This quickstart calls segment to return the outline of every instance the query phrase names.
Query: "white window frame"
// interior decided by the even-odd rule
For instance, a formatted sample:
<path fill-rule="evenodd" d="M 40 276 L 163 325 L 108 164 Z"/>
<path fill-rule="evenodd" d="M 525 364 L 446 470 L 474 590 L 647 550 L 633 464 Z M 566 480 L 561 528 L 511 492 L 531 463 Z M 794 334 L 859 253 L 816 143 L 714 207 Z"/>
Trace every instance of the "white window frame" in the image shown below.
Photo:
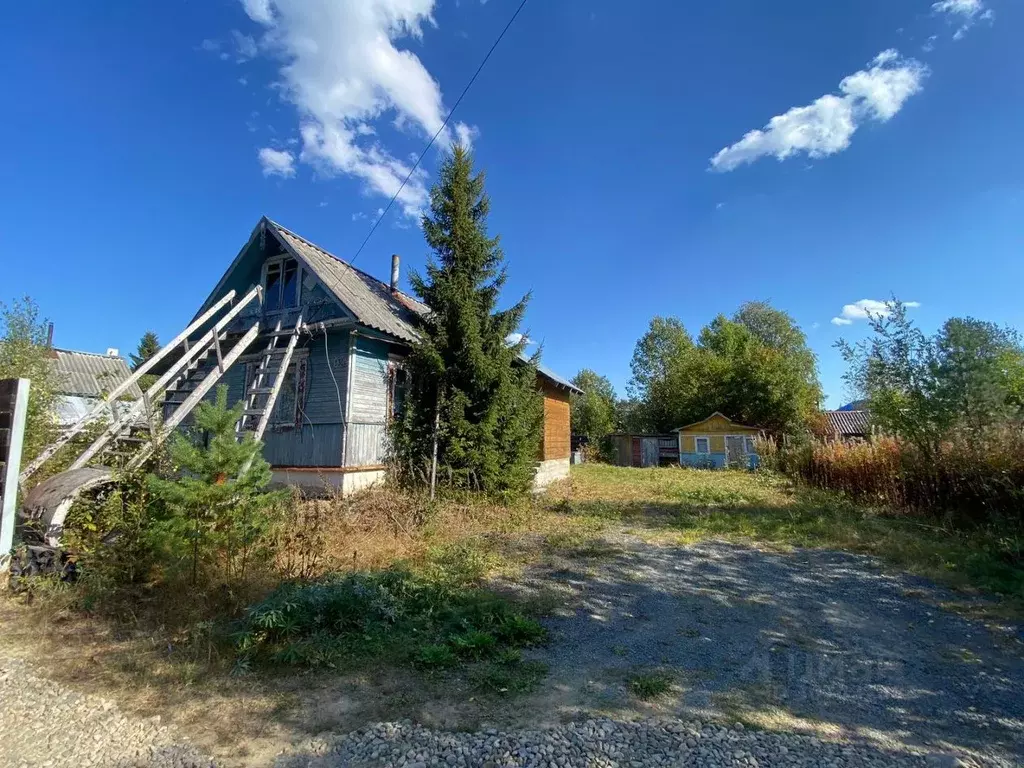
<path fill-rule="evenodd" d="M 301 297 L 304 274 L 304 268 L 302 262 L 293 256 L 286 253 L 269 259 L 265 261 L 262 268 L 261 285 L 264 291 L 264 307 L 266 307 L 268 299 L 267 290 L 267 280 L 270 266 L 279 264 L 281 277 L 278 288 L 283 301 L 284 281 L 284 264 L 290 260 L 295 262 L 297 268 L 296 277 L 297 281 L 296 290 L 296 302 L 294 306 L 288 307 L 281 306 L 277 309 L 273 310 L 264 309 L 265 314 L 275 315 L 296 311 L 301 303 Z"/>
<path fill-rule="evenodd" d="M 744 435 L 744 453 L 748 455 L 756 454 L 756 450 L 755 439 L 753 435 L 746 434 L 748 435 Z"/>
<path fill-rule="evenodd" d="M 695 453 L 701 455 L 710 455 L 711 452 L 710 447 L 710 436 L 698 436 L 694 435 L 695 445 Z M 700 441 L 705 440 L 706 450 L 702 451 L 700 448 Z"/>

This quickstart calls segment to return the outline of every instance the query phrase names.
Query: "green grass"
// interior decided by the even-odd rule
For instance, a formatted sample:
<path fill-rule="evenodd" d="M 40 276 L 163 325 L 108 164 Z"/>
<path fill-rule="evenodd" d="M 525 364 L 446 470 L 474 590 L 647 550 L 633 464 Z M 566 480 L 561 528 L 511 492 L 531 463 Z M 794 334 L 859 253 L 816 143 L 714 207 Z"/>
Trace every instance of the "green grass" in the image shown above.
<path fill-rule="evenodd" d="M 511 601 L 474 585 L 471 566 L 438 567 L 435 563 L 416 572 L 398 566 L 375 572 L 361 572 L 332 576 L 313 583 L 281 585 L 264 600 L 250 607 L 236 629 L 234 640 L 240 670 L 272 665 L 337 668 L 354 661 L 374 659 L 415 666 L 432 671 L 495 662 L 511 677 L 522 676 L 519 649 L 545 641 L 546 633 L 542 626 Z M 518 690 L 524 686 L 513 681 L 504 687 Z"/>
<path fill-rule="evenodd" d="M 574 468 L 569 494 L 551 510 L 561 515 L 604 524 L 624 524 L 644 537 L 668 536 L 686 544 L 708 539 L 744 540 L 787 546 L 834 549 L 875 555 L 894 565 L 958 587 L 973 587 L 1003 595 L 1024 606 L 1024 538 L 993 530 L 961 531 L 916 518 L 856 504 L 837 494 L 811 489 L 797 489 L 786 479 L 771 475 L 732 471 L 707 471 L 675 469 L 635 469 L 592 464 Z"/>
<path fill-rule="evenodd" d="M 637 698 L 646 701 L 662 696 L 670 691 L 673 681 L 671 677 L 663 673 L 641 673 L 631 676 L 627 681 L 627 687 L 630 693 Z"/>

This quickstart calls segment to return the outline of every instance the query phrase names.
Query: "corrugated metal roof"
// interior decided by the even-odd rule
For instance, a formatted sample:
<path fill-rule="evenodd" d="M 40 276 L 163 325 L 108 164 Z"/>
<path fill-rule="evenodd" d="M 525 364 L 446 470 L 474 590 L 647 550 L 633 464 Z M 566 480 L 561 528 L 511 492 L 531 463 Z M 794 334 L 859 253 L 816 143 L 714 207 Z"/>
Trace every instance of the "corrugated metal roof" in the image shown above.
<path fill-rule="evenodd" d="M 358 322 L 369 327 L 392 335 L 407 342 L 413 342 L 418 338 L 413 325 L 416 315 L 428 313 L 428 308 L 412 297 L 400 292 L 394 297 L 388 285 L 342 261 L 332 254 L 295 233 L 268 219 L 268 224 L 287 247 L 294 251 L 297 256 L 306 262 L 320 280 L 355 315 Z"/>
<path fill-rule="evenodd" d="M 54 365 L 58 375 L 58 392 L 64 396 L 100 397 L 132 376 L 128 365 L 121 357 L 96 354 L 54 348 L 55 360 Z M 130 397 L 139 398 L 143 395 L 137 384 L 133 384 L 125 394 Z"/>
<path fill-rule="evenodd" d="M 828 425 L 829 431 L 836 434 L 845 435 L 868 434 L 870 430 L 870 412 L 866 410 L 835 410 L 824 412 Z"/>
<path fill-rule="evenodd" d="M 557 385 L 567 389 L 574 394 L 583 394 L 583 390 L 577 387 L 569 381 L 545 366 L 538 364 L 536 367 L 539 374 L 548 379 Z M 529 362 L 529 358 L 521 353 L 520 357 L 525 361 Z"/>

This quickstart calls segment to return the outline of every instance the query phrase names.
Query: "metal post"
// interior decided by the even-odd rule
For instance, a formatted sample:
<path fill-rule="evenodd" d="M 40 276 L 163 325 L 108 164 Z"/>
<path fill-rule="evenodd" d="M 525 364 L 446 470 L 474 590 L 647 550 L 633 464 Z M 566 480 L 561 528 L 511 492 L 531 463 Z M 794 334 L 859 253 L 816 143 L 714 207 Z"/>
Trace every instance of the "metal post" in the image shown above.
<path fill-rule="evenodd" d="M 436 480 L 436 475 L 438 455 L 439 408 L 440 406 L 440 391 L 439 389 L 435 405 L 435 414 L 433 435 L 432 454 L 430 478 L 430 498 L 433 502 L 435 498 Z"/>
<path fill-rule="evenodd" d="M 23 447 L 30 386 L 29 379 L 11 379 L 0 381 L 0 573 L 9 567 L 12 548 L 20 467 Z"/>

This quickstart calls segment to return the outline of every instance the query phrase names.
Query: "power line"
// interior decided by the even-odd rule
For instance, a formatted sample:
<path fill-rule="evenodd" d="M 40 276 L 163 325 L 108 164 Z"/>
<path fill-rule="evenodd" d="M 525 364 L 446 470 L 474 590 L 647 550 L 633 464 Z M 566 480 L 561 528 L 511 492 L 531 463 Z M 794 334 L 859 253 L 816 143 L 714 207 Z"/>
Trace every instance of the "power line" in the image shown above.
<path fill-rule="evenodd" d="M 384 219 L 415 172 L 426 154 L 447 126 L 452 116 L 483 69 L 489 59 L 526 4 L 527 0 L 522 0 L 518 7 L 492 45 L 454 104 L 440 127 L 431 138 L 420 154 L 411 170 L 405 178 L 399 188 L 390 200 L 383 212 L 377 219 L 349 263 L 353 265 L 380 224 Z"/>

